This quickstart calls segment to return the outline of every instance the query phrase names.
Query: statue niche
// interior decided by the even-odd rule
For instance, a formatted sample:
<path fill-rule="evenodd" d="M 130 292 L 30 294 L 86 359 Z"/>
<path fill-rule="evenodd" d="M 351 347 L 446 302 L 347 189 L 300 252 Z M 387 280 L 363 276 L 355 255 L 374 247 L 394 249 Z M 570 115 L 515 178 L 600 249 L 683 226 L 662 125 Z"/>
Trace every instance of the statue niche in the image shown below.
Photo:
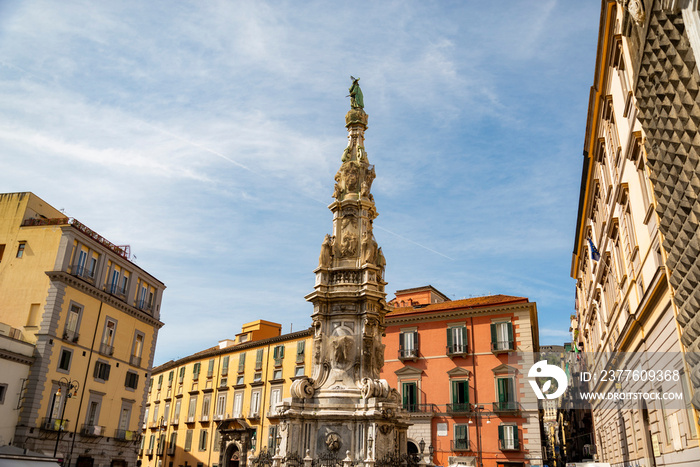
<path fill-rule="evenodd" d="M 342 235 L 340 245 L 340 253 L 341 257 L 345 257 L 356 256 L 358 252 L 358 237 L 356 232 L 357 228 L 357 222 L 355 218 L 351 217 L 342 218 L 341 229 Z"/>
<path fill-rule="evenodd" d="M 326 234 L 324 240 L 322 244 L 321 250 L 319 258 L 319 267 L 326 268 L 330 267 L 332 254 L 332 240 L 329 234 Z"/>

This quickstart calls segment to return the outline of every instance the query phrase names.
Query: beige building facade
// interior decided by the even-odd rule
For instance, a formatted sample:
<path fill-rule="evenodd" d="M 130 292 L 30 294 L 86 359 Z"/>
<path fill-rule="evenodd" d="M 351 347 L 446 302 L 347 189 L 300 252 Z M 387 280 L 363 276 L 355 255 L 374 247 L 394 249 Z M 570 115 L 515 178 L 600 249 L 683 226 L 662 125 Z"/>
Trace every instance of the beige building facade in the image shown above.
<path fill-rule="evenodd" d="M 69 218 L 32 193 L 0 194 L 0 322 L 9 327 L 14 338 L 34 345 L 33 362 L 19 398 L 19 418 L 12 443 L 21 448 L 56 456 L 67 466 L 134 466 L 136 461 L 138 424 L 145 401 L 145 387 L 154 353 L 158 329 L 164 324 L 160 320 L 160 304 L 165 285 L 130 260 L 126 247 L 117 246 L 75 219 Z"/>
<path fill-rule="evenodd" d="M 692 407 L 692 375 L 683 358 L 687 349 L 681 341 L 682 330 L 677 321 L 678 311 L 669 282 L 670 274 L 658 206 L 658 186 L 654 185 L 650 169 L 649 146 L 635 87 L 641 76 L 635 63 L 641 37 L 637 27 L 645 20 L 633 7 L 635 2 L 645 12 L 643 2 L 603 1 L 594 83 L 591 90 L 584 146 L 584 159 L 576 234 L 571 274 L 576 281 L 576 314 L 572 320 L 573 340 L 586 354 L 593 374 L 603 369 L 617 369 L 634 364 L 649 370 L 657 370 L 654 360 L 659 354 L 676 355 L 671 366 L 662 368 L 677 372 L 678 380 L 651 384 L 644 388 L 659 393 L 675 391 L 683 394 L 683 403 L 670 407 L 659 400 L 649 400 L 622 407 L 609 401 L 593 402 L 592 409 L 598 460 L 615 465 L 667 465 L 682 464 L 699 458 L 697 416 Z M 593 384 L 593 391 L 608 392 L 619 390 L 620 386 L 599 380 Z M 626 357 L 612 360 L 620 352 Z"/>

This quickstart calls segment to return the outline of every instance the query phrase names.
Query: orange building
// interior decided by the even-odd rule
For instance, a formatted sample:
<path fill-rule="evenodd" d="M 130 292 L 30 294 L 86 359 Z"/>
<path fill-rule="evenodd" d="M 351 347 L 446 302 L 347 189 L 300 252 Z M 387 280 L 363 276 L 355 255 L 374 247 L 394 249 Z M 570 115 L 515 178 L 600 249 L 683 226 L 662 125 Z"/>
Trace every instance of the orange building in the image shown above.
<path fill-rule="evenodd" d="M 537 398 L 525 378 L 539 346 L 536 304 L 523 297 L 497 295 L 452 301 L 431 286 L 396 291 L 396 298 L 389 303 L 395 308 L 386 315 L 385 364 L 381 376 L 400 392 L 404 408 L 410 412 L 413 425 L 408 432 L 409 452 L 420 453 L 423 445 L 422 462 L 445 466 L 506 467 L 543 465 Z"/>

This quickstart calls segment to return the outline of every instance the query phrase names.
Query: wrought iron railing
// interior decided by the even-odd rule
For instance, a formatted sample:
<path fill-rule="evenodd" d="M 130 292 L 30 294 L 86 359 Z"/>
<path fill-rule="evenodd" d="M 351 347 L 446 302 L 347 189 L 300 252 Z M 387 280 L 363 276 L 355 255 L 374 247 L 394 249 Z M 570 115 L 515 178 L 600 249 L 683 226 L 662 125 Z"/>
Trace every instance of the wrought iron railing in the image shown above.
<path fill-rule="evenodd" d="M 105 431 L 105 427 L 103 426 L 83 424 L 81 430 L 81 435 L 86 436 L 96 437 L 103 436 Z"/>
<path fill-rule="evenodd" d="M 400 348 L 399 350 L 399 354 L 398 356 L 399 360 L 414 359 L 418 358 L 418 349 L 416 348 Z"/>
<path fill-rule="evenodd" d="M 514 401 L 498 401 L 492 403 L 492 408 L 494 413 L 504 414 L 511 413 L 516 414 L 521 411 L 521 406 L 518 402 Z"/>
<path fill-rule="evenodd" d="M 137 432 L 134 431 L 117 429 L 115 432 L 114 438 L 118 440 L 125 441 L 134 441 L 137 437 Z"/>
<path fill-rule="evenodd" d="M 51 417 L 42 419 L 41 428 L 45 430 L 52 431 L 64 431 L 68 430 L 69 420 L 65 419 L 59 419 Z"/>
<path fill-rule="evenodd" d="M 450 441 L 450 447 L 452 451 L 466 451 L 471 452 L 475 451 L 473 443 L 468 439 L 455 439 Z"/>
<path fill-rule="evenodd" d="M 446 404 L 446 411 L 449 413 L 470 413 L 474 411 L 473 405 L 469 403 L 454 403 L 450 404 Z"/>
<path fill-rule="evenodd" d="M 457 356 L 461 355 L 463 356 L 467 354 L 468 352 L 468 346 L 465 344 L 453 344 L 451 345 L 446 347 L 446 354 L 449 356 Z"/>
<path fill-rule="evenodd" d="M 131 355 L 130 359 L 130 363 L 131 365 L 136 367 L 140 367 L 142 358 L 141 356 Z"/>
<path fill-rule="evenodd" d="M 99 353 L 105 356 L 112 356 L 114 352 L 114 346 L 106 343 L 104 343 L 100 345 Z"/>

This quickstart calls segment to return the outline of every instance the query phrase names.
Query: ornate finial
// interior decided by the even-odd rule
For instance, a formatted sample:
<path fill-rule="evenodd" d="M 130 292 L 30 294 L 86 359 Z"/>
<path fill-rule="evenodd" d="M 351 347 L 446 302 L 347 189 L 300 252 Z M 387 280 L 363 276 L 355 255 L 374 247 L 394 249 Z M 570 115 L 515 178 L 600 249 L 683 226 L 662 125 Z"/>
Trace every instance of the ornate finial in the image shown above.
<path fill-rule="evenodd" d="M 349 90 L 349 96 L 351 99 L 351 109 L 363 109 L 364 107 L 363 95 L 359 85 L 360 78 L 355 78 L 351 75 L 352 84 Z"/>

